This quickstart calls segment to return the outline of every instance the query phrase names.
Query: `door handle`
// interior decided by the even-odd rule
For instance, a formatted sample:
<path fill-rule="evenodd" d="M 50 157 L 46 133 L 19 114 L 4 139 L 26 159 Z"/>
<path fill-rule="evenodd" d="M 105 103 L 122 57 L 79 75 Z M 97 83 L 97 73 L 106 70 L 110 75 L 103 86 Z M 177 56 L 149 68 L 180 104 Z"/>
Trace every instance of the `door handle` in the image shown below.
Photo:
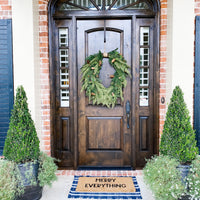
<path fill-rule="evenodd" d="M 127 122 L 127 126 L 128 130 L 130 127 L 129 123 L 130 117 L 130 112 L 131 110 L 130 106 L 130 102 L 131 101 L 127 100 L 126 104 L 126 108 Z"/>

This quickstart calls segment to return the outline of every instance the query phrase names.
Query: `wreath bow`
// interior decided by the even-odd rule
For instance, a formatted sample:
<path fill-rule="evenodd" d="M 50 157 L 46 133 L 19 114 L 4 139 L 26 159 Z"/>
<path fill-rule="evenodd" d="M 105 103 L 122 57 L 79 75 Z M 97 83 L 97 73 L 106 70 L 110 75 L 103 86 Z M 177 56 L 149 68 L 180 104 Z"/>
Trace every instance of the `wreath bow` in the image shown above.
<path fill-rule="evenodd" d="M 110 86 L 107 88 L 102 84 L 99 78 L 99 74 L 103 63 L 103 55 L 100 50 L 99 53 L 90 56 L 86 58 L 86 60 L 85 64 L 81 67 L 82 79 L 81 78 L 82 84 L 83 82 L 81 91 L 85 90 L 86 91 L 86 95 L 89 99 L 90 102 L 92 100 L 93 105 L 95 104 L 99 105 L 100 104 L 107 106 L 108 108 L 112 107 L 112 108 L 116 105 L 118 97 L 119 98 L 124 99 L 123 96 L 123 88 L 126 87 L 127 81 L 126 79 L 128 75 L 131 77 L 131 75 L 129 71 L 130 66 L 128 66 L 126 61 L 123 57 L 122 55 L 117 52 L 117 48 L 107 54 L 108 56 L 109 62 L 111 66 L 115 69 L 115 71 L 114 75 L 111 75 L 112 80 Z"/>

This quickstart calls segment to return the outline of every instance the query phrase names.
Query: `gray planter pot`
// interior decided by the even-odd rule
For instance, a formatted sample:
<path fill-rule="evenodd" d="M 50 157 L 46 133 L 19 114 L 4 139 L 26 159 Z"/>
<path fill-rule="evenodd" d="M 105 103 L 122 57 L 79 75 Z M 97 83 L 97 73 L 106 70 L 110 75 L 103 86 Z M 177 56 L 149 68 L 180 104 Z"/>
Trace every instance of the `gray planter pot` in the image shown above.
<path fill-rule="evenodd" d="M 180 165 L 176 168 L 180 171 L 181 176 L 181 180 L 182 182 L 185 186 L 186 188 L 187 181 L 186 183 L 186 179 L 189 173 L 189 171 L 191 167 L 190 165 Z M 187 200 L 191 199 L 189 195 L 185 195 L 183 196 L 178 200 Z M 187 189 L 188 191 L 188 188 Z"/>
<path fill-rule="evenodd" d="M 19 164 L 18 167 L 21 175 L 22 183 L 20 184 L 23 184 L 25 192 L 24 193 L 24 194 L 18 197 L 16 197 L 16 200 L 38 200 L 41 198 L 42 194 L 42 187 L 39 186 L 37 176 L 38 178 L 38 173 L 39 163 L 34 163 L 30 162 L 30 163 L 23 164 Z M 32 179 L 29 177 L 32 177 L 37 183 L 37 185 L 35 186 L 32 185 Z"/>
<path fill-rule="evenodd" d="M 39 165 L 38 161 L 37 163 L 29 162 L 30 163 L 20 164 L 18 166 L 21 176 L 22 180 L 22 184 L 25 186 L 30 186 L 31 184 L 31 178 L 36 180 L 37 182 L 38 171 Z"/>
<path fill-rule="evenodd" d="M 23 195 L 17 197 L 16 200 L 39 200 L 42 196 L 42 190 L 43 188 L 38 185 L 34 186 L 25 186 L 25 190 Z"/>
<path fill-rule="evenodd" d="M 186 186 L 186 180 L 185 180 L 188 175 L 189 171 L 191 167 L 190 165 L 178 165 L 177 168 L 180 172 L 181 174 L 181 180 Z"/>

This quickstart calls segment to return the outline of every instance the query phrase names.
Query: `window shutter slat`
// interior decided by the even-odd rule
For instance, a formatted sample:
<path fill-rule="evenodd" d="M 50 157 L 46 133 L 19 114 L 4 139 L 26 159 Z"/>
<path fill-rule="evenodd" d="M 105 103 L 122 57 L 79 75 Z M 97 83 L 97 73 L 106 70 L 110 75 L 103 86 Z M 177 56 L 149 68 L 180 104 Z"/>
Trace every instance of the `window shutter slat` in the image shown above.
<path fill-rule="evenodd" d="M 3 19 L 5 20 L 0 20 L 0 155 L 2 155 L 6 136 L 7 135 L 7 131 L 9 127 L 9 120 L 11 112 L 11 110 L 13 106 L 14 97 L 13 88 L 13 67 L 12 46 L 12 20 L 8 19 L 7 20 Z"/>

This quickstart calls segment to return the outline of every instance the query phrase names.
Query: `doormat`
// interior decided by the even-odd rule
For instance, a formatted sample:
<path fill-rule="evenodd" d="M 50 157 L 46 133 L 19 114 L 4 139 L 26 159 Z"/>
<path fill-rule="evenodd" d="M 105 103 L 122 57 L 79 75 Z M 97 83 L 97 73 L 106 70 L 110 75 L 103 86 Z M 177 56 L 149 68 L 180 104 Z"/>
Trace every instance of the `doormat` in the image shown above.
<path fill-rule="evenodd" d="M 142 198 L 138 184 L 135 176 L 131 177 L 117 176 L 118 177 L 113 176 L 109 176 L 109 177 L 105 176 L 101 177 L 95 176 L 75 176 L 72 185 L 71 189 L 69 193 L 68 198 L 72 198 L 93 199 L 142 199 Z"/>

